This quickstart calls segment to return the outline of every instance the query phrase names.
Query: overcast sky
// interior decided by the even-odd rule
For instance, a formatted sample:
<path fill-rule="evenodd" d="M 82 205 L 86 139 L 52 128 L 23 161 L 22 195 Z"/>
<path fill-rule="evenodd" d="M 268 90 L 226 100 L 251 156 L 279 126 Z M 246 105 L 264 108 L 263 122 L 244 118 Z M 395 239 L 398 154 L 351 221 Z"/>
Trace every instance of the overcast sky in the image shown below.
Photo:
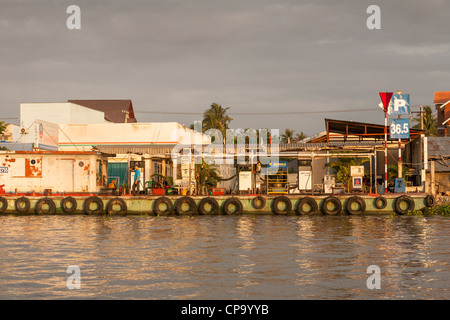
<path fill-rule="evenodd" d="M 434 91 L 450 91 L 450 0 L 369 0 L 290 0 L 126 0 L 67 1 L 63 0 L 0 0 L 0 118 L 18 118 L 20 102 L 62 102 L 71 99 L 132 99 L 138 122 L 176 121 L 188 125 L 202 118 L 200 114 L 214 102 L 230 108 L 233 128 L 289 128 L 314 134 L 324 130 L 324 118 L 341 119 L 384 124 L 384 114 L 378 107 L 380 100 L 378 92 L 399 90 L 409 93 L 414 112 L 415 106 L 433 104 Z M 81 9 L 81 30 L 70 30 L 66 27 L 67 7 L 76 3 Z M 368 30 L 366 8 L 373 3 L 381 8 L 381 30 Z M 199 115 L 154 114 L 145 112 L 198 112 Z M 352 109 L 369 111 L 338 113 L 329 112 Z M 308 112 L 325 112 L 306 114 L 283 114 L 283 112 Z M 258 112 L 280 112 L 275 115 L 257 115 Z M 233 113 L 255 113 L 255 115 L 233 115 Z"/>

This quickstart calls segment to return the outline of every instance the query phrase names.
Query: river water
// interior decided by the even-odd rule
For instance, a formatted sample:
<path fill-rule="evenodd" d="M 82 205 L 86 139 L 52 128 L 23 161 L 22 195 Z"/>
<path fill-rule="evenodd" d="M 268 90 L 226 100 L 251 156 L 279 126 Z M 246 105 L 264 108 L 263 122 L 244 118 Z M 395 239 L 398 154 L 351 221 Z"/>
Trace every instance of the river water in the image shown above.
<path fill-rule="evenodd" d="M 135 216 L 111 217 L 78 215 L 74 216 L 0 216 L 0 299 L 258 299 L 448 299 L 450 277 L 449 260 L 450 238 L 450 225 L 448 217 L 388 216 L 280 216 L 268 215 L 169 217 Z M 80 284 L 79 289 L 68 289 L 67 278 L 78 276 L 72 284 Z M 379 266 L 380 273 L 368 273 L 367 268 L 372 265 Z M 74 265 L 79 268 L 73 276 L 66 268 Z M 374 277 L 378 278 L 380 287 L 373 287 L 377 283 Z M 369 281 L 373 289 L 368 288 Z"/>

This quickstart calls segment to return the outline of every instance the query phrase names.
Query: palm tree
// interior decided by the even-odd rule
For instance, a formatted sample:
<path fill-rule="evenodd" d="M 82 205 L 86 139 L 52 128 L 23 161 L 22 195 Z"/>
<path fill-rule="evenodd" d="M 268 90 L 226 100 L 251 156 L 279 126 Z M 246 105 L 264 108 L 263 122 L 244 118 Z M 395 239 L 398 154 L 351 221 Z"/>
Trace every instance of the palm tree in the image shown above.
<path fill-rule="evenodd" d="M 207 190 L 209 194 L 212 188 L 217 186 L 217 184 L 221 179 L 220 175 L 217 168 L 212 164 L 207 164 L 204 159 L 201 164 L 197 164 L 195 170 L 197 189 L 196 193 L 199 194 L 199 192 L 204 186 Z"/>
<path fill-rule="evenodd" d="M 388 181 L 390 181 L 396 178 L 398 178 L 398 166 L 394 164 L 390 164 L 389 166 L 388 164 Z M 409 169 L 407 166 L 403 165 L 402 168 L 402 177 L 405 178 L 407 173 L 408 173 Z"/>
<path fill-rule="evenodd" d="M 203 132 L 209 129 L 219 129 L 222 134 L 224 138 L 226 135 L 226 130 L 229 129 L 229 123 L 234 119 L 227 115 L 228 107 L 224 108 L 220 105 L 216 103 L 212 103 L 209 109 L 206 110 L 203 114 L 202 128 Z"/>
<path fill-rule="evenodd" d="M 5 131 L 8 124 L 7 125 L 4 121 L 0 121 L 0 135 L 2 135 L 4 131 Z"/>
<path fill-rule="evenodd" d="M 302 130 L 300 133 L 296 134 L 297 141 L 300 141 L 308 137 Z"/>
<path fill-rule="evenodd" d="M 424 106 L 423 109 L 424 110 L 423 117 L 423 126 L 424 134 L 427 136 L 437 136 L 437 119 L 431 107 L 429 106 Z M 420 115 L 419 115 L 412 119 L 415 123 L 413 127 L 413 128 L 417 129 L 421 129 L 421 119 Z"/>
<path fill-rule="evenodd" d="M 330 167 L 336 170 L 336 181 L 342 183 L 346 188 L 349 192 L 351 190 L 352 186 L 351 166 L 360 166 L 369 161 L 369 158 L 359 158 L 353 157 L 355 158 L 339 158 L 339 160 L 326 164 L 326 166 Z"/>
<path fill-rule="evenodd" d="M 295 130 L 293 130 L 286 128 L 283 134 L 281 134 L 281 143 L 290 143 L 294 141 L 294 134 Z"/>

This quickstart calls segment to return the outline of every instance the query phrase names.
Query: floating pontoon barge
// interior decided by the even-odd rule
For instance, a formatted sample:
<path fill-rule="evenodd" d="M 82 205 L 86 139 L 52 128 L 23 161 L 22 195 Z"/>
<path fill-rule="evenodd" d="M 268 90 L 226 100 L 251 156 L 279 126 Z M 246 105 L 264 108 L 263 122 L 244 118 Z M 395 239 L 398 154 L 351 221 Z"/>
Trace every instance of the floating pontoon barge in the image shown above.
<path fill-rule="evenodd" d="M 417 209 L 421 209 L 434 204 L 434 197 L 425 193 L 403 194 L 394 193 L 385 195 L 369 194 L 351 194 L 306 196 L 297 194 L 285 195 L 194 196 L 102 196 L 94 194 L 58 194 L 47 196 L 36 194 L 5 194 L 0 196 L 0 214 L 24 215 L 29 214 L 51 214 L 62 215 L 75 214 L 98 215 L 234 215 L 242 214 L 311 215 L 352 215 L 375 214 L 390 214 L 394 213 L 402 215 Z"/>

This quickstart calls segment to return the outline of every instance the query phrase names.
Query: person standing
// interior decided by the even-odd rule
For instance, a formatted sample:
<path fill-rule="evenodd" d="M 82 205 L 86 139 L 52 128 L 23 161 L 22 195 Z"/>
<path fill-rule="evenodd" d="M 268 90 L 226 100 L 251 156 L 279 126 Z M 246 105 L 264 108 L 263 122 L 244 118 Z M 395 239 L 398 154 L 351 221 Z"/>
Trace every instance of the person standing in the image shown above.
<path fill-rule="evenodd" d="M 132 195 L 135 196 L 139 194 L 140 188 L 140 171 L 138 166 L 136 164 L 134 171 L 131 167 L 130 170 L 131 172 L 131 169 L 134 173 L 134 180 L 132 188 Z"/>

